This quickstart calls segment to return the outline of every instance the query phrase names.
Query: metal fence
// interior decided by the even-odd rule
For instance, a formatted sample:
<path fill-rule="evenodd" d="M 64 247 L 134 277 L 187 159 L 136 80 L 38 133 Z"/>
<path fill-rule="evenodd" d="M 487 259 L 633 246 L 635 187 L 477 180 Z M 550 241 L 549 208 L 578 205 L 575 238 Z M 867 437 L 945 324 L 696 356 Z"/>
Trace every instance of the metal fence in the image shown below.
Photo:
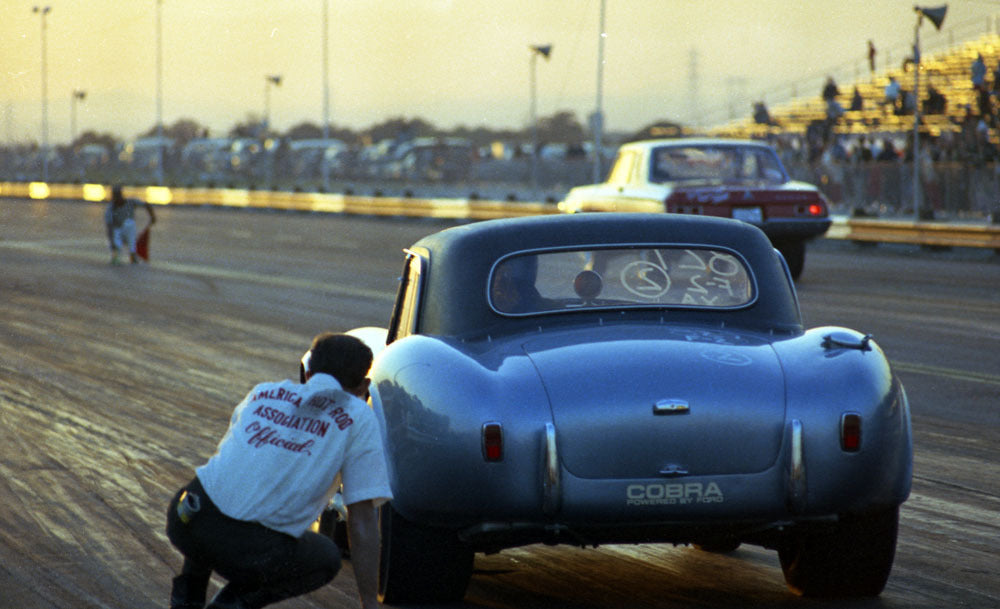
<path fill-rule="evenodd" d="M 504 160 L 477 160 L 461 179 L 427 181 L 370 175 L 363 172 L 334 172 L 327 192 L 354 195 L 433 197 L 553 202 L 561 200 L 569 189 L 591 181 L 593 165 L 590 159 L 541 159 L 536 173 L 529 158 L 515 158 Z M 835 212 L 878 217 L 915 217 L 912 164 L 901 162 L 813 162 L 785 158 L 785 164 L 793 178 L 818 185 L 833 203 Z M 937 162 L 922 164 L 920 168 L 923 206 L 922 219 L 1000 218 L 1000 163 L 982 163 Z M 320 174 L 295 174 L 285 171 L 248 173 L 246 166 L 212 173 L 177 170 L 167 172 L 164 186 L 232 188 L 298 192 L 319 192 L 324 190 Z M 155 174 L 147 167 L 137 167 L 103 159 L 99 162 L 70 158 L 52 165 L 50 182 L 148 185 L 157 184 Z M 38 173 L 17 154 L 0 155 L 0 181 L 26 182 L 38 179 Z"/>
<path fill-rule="evenodd" d="M 795 178 L 818 185 L 840 211 L 850 211 L 856 214 L 881 217 L 918 216 L 915 200 L 913 167 L 911 163 L 871 162 L 867 163 L 821 163 L 814 165 L 790 163 L 788 169 Z M 920 171 L 922 220 L 934 217 L 949 219 L 1000 217 L 1000 164 L 971 165 L 951 162 L 921 164 Z"/>

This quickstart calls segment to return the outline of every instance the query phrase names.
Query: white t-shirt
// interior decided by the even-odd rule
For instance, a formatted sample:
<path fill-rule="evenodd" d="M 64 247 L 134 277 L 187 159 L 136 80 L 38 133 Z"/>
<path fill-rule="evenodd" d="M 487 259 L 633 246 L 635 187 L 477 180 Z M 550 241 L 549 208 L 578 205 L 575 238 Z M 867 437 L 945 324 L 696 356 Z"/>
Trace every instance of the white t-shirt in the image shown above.
<path fill-rule="evenodd" d="M 375 414 L 362 400 L 342 390 L 336 378 L 319 372 L 302 385 L 289 380 L 258 384 L 235 409 L 227 432 L 220 442 L 216 453 L 195 472 L 213 503 L 225 514 L 235 519 L 259 522 L 267 527 L 299 537 L 319 515 L 343 481 L 345 505 L 371 499 L 378 505 L 392 498 L 382 443 Z"/>

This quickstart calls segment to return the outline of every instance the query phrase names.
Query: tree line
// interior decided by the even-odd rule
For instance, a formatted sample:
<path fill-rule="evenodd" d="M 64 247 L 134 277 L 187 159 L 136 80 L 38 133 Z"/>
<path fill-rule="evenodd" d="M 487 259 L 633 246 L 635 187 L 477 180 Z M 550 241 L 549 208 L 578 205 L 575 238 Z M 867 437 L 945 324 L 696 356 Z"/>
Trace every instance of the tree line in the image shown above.
<path fill-rule="evenodd" d="M 534 131 L 530 126 L 520 129 L 495 129 L 483 126 L 473 128 L 462 126 L 444 130 L 421 118 L 394 117 L 363 129 L 357 130 L 342 126 L 330 125 L 328 136 L 352 146 L 362 146 L 385 140 L 401 141 L 421 137 L 449 137 L 462 138 L 477 146 L 487 146 L 496 141 L 501 141 L 527 145 L 533 143 Z M 550 116 L 538 118 L 537 132 L 540 143 L 560 143 L 572 148 L 582 148 L 583 143 L 592 140 L 592 134 L 583 125 L 572 111 L 559 111 Z M 262 120 L 252 115 L 229 129 L 225 136 L 232 138 L 279 138 L 291 140 L 318 139 L 324 137 L 322 125 L 307 121 L 300 122 L 283 133 L 264 128 Z M 211 136 L 209 128 L 190 118 L 183 118 L 163 127 L 163 135 L 180 147 L 193 139 Z M 680 133 L 681 127 L 669 121 L 659 121 L 632 134 L 606 134 L 605 140 L 608 144 L 631 139 L 638 139 L 662 132 L 664 128 Z M 121 141 L 113 135 L 90 130 L 82 132 L 71 145 L 74 149 L 90 144 L 100 144 L 111 150 Z M 158 128 L 153 126 L 139 137 L 152 137 L 158 135 Z"/>

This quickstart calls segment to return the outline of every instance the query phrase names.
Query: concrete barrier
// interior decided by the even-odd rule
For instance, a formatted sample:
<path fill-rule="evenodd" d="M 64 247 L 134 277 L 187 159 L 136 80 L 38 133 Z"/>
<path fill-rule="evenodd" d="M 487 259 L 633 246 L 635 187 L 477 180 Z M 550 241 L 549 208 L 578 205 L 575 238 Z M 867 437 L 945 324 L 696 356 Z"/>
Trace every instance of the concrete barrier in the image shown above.
<path fill-rule="evenodd" d="M 158 205 L 204 205 L 243 208 L 277 209 L 309 212 L 477 220 L 559 213 L 553 203 L 497 201 L 472 199 L 381 197 L 305 192 L 265 191 L 231 189 L 179 188 L 156 186 L 123 187 L 125 196 Z M 972 247 L 1000 249 L 1000 224 L 953 222 L 918 222 L 837 216 L 826 237 L 860 242 L 905 243 L 941 247 Z M 99 184 L 48 184 L 40 182 L 22 183 L 0 182 L 0 197 L 42 199 L 60 199 L 102 202 L 110 199 L 110 188 Z"/>

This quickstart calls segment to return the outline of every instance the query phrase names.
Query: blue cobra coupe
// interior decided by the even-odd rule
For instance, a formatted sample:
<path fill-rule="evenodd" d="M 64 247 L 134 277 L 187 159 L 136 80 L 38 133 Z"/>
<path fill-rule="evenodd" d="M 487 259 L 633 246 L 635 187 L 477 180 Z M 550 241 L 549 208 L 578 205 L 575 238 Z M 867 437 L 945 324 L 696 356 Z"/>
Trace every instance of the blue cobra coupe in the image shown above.
<path fill-rule="evenodd" d="M 371 404 L 382 421 L 394 500 L 381 511 L 382 551 L 379 591 L 386 602 L 448 601 L 464 597 L 476 554 L 536 543 L 561 544 L 656 543 L 691 544 L 708 551 L 730 551 L 745 543 L 775 549 L 789 587 L 801 595 L 827 597 L 875 596 L 883 590 L 893 564 L 900 506 L 909 495 L 912 472 L 912 438 L 907 395 L 872 337 L 840 326 L 804 329 L 789 266 L 760 229 L 736 220 L 668 214 L 606 213 L 495 220 L 450 228 L 424 238 L 408 249 L 389 328 L 357 330 L 378 351 L 372 370 Z"/>

